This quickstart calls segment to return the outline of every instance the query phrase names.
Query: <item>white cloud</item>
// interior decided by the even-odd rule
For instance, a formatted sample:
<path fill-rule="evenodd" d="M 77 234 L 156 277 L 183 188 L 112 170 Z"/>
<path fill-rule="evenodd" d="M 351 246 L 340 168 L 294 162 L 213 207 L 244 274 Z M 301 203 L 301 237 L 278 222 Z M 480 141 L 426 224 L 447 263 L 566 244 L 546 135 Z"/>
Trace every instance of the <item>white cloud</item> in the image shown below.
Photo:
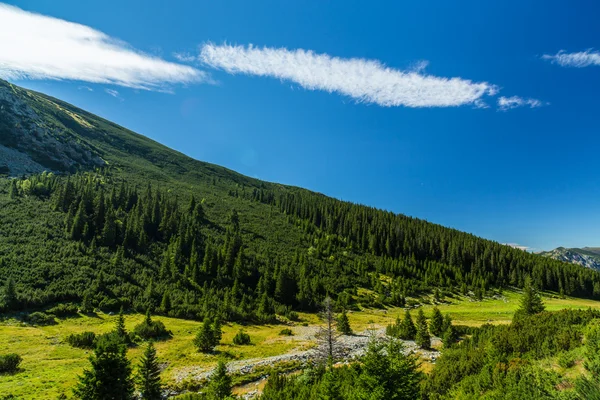
<path fill-rule="evenodd" d="M 507 110 L 522 107 L 536 108 L 544 106 L 550 103 L 543 102 L 537 99 L 529 98 L 522 98 L 518 96 L 505 97 L 503 96 L 498 99 L 498 106 L 500 110 Z"/>
<path fill-rule="evenodd" d="M 110 95 L 116 98 L 120 98 L 119 93 L 117 90 L 109 89 L 105 89 L 105 92 Z"/>
<path fill-rule="evenodd" d="M 80 86 L 78 86 L 78 90 L 86 90 L 92 92 L 94 91 L 94 89 L 88 86 L 82 85 Z"/>
<path fill-rule="evenodd" d="M 128 45 L 88 26 L 24 11 L 16 7 L 0 4 L 0 77 L 7 79 L 57 79 L 74 80 L 117 85 L 148 90 L 162 90 L 172 84 L 198 82 L 206 79 L 206 73 L 189 66 L 169 62 L 133 49 Z"/>
<path fill-rule="evenodd" d="M 422 70 L 427 64 L 422 61 L 410 70 L 404 71 L 387 67 L 378 61 L 355 58 L 345 59 L 330 56 L 326 54 L 316 54 L 311 51 L 268 48 L 205 44 L 201 49 L 200 60 L 210 67 L 221 69 L 232 74 L 243 74 L 272 77 L 294 82 L 306 89 L 334 92 L 348 96 L 360 102 L 373 103 L 383 106 L 430 107 L 446 107 L 466 105 L 482 106 L 484 96 L 495 96 L 498 90 L 496 86 L 486 82 L 474 82 L 459 77 L 447 78 L 423 74 Z"/>
<path fill-rule="evenodd" d="M 532 250 L 532 248 L 527 246 L 522 245 L 515 243 L 505 243 L 503 244 L 512 247 L 516 249 L 519 249 L 524 251 L 528 251 Z"/>
<path fill-rule="evenodd" d="M 600 66 L 600 52 L 596 51 L 588 50 L 582 52 L 568 53 L 561 49 L 557 54 L 553 55 L 543 55 L 542 58 L 565 67 L 579 67 L 577 68 L 592 66 Z"/>
<path fill-rule="evenodd" d="M 173 52 L 174 59 L 175 57 L 178 61 L 183 62 L 189 63 L 193 62 L 197 60 L 197 57 L 189 53 L 185 53 L 178 52 L 174 53 Z"/>

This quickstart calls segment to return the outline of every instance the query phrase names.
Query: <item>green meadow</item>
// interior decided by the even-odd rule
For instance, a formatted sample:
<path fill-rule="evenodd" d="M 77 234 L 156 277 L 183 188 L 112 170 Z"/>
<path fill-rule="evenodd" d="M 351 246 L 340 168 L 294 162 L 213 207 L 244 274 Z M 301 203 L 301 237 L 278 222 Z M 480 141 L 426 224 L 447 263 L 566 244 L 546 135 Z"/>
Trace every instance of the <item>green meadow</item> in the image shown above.
<path fill-rule="evenodd" d="M 14 319 L 5 320 L 0 325 L 0 354 L 13 352 L 23 356 L 21 371 L 13 375 L 0 375 L 0 393 L 10 393 L 21 399 L 32 399 L 36 398 L 53 399 L 64 393 L 68 396 L 79 375 L 88 365 L 90 351 L 74 348 L 64 342 L 68 334 L 90 331 L 100 334 L 112 330 L 117 316 L 99 313 L 94 316 L 83 316 L 59 320 L 55 325 L 34 327 L 25 325 Z M 223 326 L 223 338 L 215 356 L 198 353 L 192 343 L 201 322 L 156 316 L 174 334 L 171 339 L 155 343 L 161 363 L 167 363 L 162 375 L 165 383 L 174 385 L 176 376 L 192 366 L 208 369 L 215 365 L 219 356 L 224 357 L 229 361 L 275 356 L 313 345 L 300 335 L 280 337 L 279 333 L 286 325 L 249 325 L 227 324 Z M 437 305 L 442 312 L 450 314 L 455 324 L 477 326 L 486 323 L 499 324 L 508 323 L 519 304 L 520 294 L 515 291 L 504 291 L 501 296 L 480 301 L 473 301 L 466 297 L 446 298 L 444 304 Z M 373 327 L 384 327 L 405 311 L 399 308 L 365 309 L 348 313 L 353 330 L 360 331 Z M 544 298 L 547 310 L 552 311 L 568 308 L 581 309 L 590 307 L 600 309 L 600 301 L 572 298 L 562 299 L 552 294 L 547 294 Z M 300 313 L 301 321 L 291 328 L 298 332 L 305 326 L 315 326 L 319 323 L 317 315 Z M 237 346 L 232 343 L 233 337 L 241 328 L 251 336 L 252 346 Z M 145 317 L 140 314 L 127 314 L 126 326 L 129 331 Z M 135 367 L 142 352 L 143 346 L 129 348 L 128 354 Z M 424 304 L 423 309 L 428 316 L 431 312 L 432 305 Z M 553 360 L 545 360 L 548 367 L 559 368 Z"/>

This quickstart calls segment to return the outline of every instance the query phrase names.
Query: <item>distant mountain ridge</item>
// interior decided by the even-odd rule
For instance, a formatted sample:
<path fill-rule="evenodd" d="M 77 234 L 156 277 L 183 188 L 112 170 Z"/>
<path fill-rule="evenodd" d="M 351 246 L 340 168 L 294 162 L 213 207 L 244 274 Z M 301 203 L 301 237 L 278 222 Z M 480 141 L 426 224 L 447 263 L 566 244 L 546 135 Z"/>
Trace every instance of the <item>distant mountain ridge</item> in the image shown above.
<path fill-rule="evenodd" d="M 572 263 L 596 270 L 600 270 L 600 247 L 567 248 L 560 247 L 550 251 L 543 251 L 538 254 L 558 260 Z"/>

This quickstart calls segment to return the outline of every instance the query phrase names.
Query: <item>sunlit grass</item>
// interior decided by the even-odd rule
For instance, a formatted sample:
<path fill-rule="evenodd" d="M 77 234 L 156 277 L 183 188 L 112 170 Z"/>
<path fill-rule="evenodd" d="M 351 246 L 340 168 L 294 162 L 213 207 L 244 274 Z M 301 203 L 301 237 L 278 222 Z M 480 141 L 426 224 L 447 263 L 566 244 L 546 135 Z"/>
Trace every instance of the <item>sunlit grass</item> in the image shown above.
<path fill-rule="evenodd" d="M 62 393 L 69 394 L 79 375 L 88 365 L 89 351 L 73 348 L 63 341 L 69 334 L 90 331 L 100 334 L 113 330 L 116 316 L 99 313 L 94 317 L 84 316 L 62 320 L 56 325 L 40 327 L 25 326 L 13 320 L 0 324 L 0 354 L 13 352 L 23 356 L 22 371 L 14 375 L 0 375 L 0 393 L 6 394 L 11 393 L 21 399 L 52 399 Z M 285 325 L 248 325 L 228 324 L 223 327 L 223 339 L 215 354 L 199 354 L 191 343 L 201 322 L 156 316 L 174 333 L 173 338 L 156 343 L 159 361 L 168 364 L 162 375 L 166 383 L 175 383 L 175 375 L 180 375 L 190 367 L 205 369 L 214 367 L 219 357 L 225 357 L 228 361 L 275 356 L 311 345 L 299 336 L 279 336 Z M 485 323 L 509 323 L 519 304 L 520 293 L 516 291 L 504 291 L 501 297 L 472 301 L 466 297 L 446 298 L 445 303 L 438 305 L 442 312 L 450 314 L 455 324 L 478 326 Z M 400 308 L 365 309 L 348 313 L 352 329 L 357 332 L 373 327 L 384 327 L 405 311 Z M 553 311 L 568 308 L 582 309 L 590 307 L 600 309 L 600 302 L 591 300 L 570 298 L 562 299 L 549 293 L 543 298 L 547 309 Z M 233 338 L 240 328 L 251 336 L 252 344 L 247 346 L 237 346 L 232 343 Z M 319 325 L 318 315 L 300 313 L 301 322 L 295 325 Z M 139 314 L 126 315 L 126 327 L 130 330 L 145 317 Z M 128 354 L 135 366 L 143 350 L 142 346 L 129 349 Z M 577 374 L 582 367 L 578 364 L 566 373 Z M 428 317 L 434 305 L 424 305 L 423 309 Z M 418 310 L 414 309 L 410 311 L 415 316 Z"/>

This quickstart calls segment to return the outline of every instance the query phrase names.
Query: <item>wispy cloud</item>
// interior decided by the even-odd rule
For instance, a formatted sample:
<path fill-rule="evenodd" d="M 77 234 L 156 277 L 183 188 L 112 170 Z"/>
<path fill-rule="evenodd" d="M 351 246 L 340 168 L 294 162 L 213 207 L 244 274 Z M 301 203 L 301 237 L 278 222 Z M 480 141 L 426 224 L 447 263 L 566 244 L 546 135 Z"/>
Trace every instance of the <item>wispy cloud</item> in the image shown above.
<path fill-rule="evenodd" d="M 522 98 L 518 96 L 505 97 L 503 96 L 498 99 L 498 105 L 499 109 L 505 111 L 511 109 L 522 107 L 536 108 L 544 106 L 550 103 L 539 101 L 541 100 L 530 98 Z"/>
<path fill-rule="evenodd" d="M 427 65 L 422 61 L 409 71 L 404 71 L 388 67 L 377 61 L 357 58 L 343 59 L 300 49 L 290 50 L 283 48 L 264 48 L 224 45 L 204 44 L 201 49 L 200 59 L 205 65 L 225 71 L 232 74 L 243 74 L 272 77 L 293 82 L 308 90 L 321 90 L 348 96 L 360 102 L 372 103 L 388 107 L 394 106 L 417 107 L 448 107 L 466 105 L 482 107 L 484 97 L 497 95 L 498 88 L 494 85 L 486 82 L 476 82 L 458 77 L 448 78 L 424 74 L 422 70 Z"/>
<path fill-rule="evenodd" d="M 78 90 L 86 90 L 92 92 L 94 91 L 94 89 L 88 86 L 80 85 L 82 86 L 78 86 Z"/>
<path fill-rule="evenodd" d="M 171 62 L 137 51 L 130 46 L 88 26 L 24 11 L 18 8 L 0 3 L 0 77 L 8 79 L 57 79 L 74 80 L 110 84 L 149 90 L 163 90 L 170 85 L 203 81 L 207 79 L 206 73 L 192 67 Z"/>
<path fill-rule="evenodd" d="M 543 55 L 542 59 L 548 60 L 564 67 L 575 67 L 579 68 L 591 66 L 600 66 L 600 52 L 591 50 L 581 51 L 583 52 L 568 53 L 563 50 L 554 55 Z"/>
<path fill-rule="evenodd" d="M 517 249 L 519 249 L 525 251 L 532 251 L 533 249 L 533 248 L 515 243 L 505 243 L 503 244 Z"/>
<path fill-rule="evenodd" d="M 105 92 L 110 95 L 116 98 L 120 98 L 119 92 L 117 90 L 109 89 L 105 89 Z"/>
<path fill-rule="evenodd" d="M 190 63 L 196 61 L 197 61 L 197 57 L 189 53 L 181 52 L 175 52 L 177 53 L 173 53 L 173 57 L 177 59 L 178 61 L 183 62 Z"/>

